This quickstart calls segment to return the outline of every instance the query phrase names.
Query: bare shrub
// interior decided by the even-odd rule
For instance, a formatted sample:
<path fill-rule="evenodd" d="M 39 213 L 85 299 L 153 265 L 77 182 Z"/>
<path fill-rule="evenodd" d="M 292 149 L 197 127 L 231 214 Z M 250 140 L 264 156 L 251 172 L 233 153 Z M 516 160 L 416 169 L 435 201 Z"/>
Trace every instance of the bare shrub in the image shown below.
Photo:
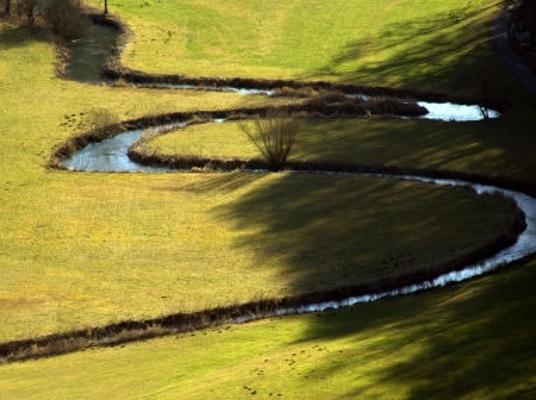
<path fill-rule="evenodd" d="M 490 109 L 483 105 L 479 104 L 479 109 L 483 119 L 485 120 L 489 120 L 491 118 L 491 114 Z"/>
<path fill-rule="evenodd" d="M 8 16 L 10 15 L 11 7 L 11 0 L 4 0 L 3 4 L 3 8 L 2 15 L 4 16 Z"/>
<path fill-rule="evenodd" d="M 94 109 L 89 112 L 86 117 L 86 124 L 92 129 L 100 130 L 107 127 L 112 126 L 116 126 L 121 123 L 119 117 L 114 113 L 106 109 Z"/>
<path fill-rule="evenodd" d="M 493 102 L 494 97 L 494 92 L 491 86 L 487 80 L 483 79 L 479 82 L 478 95 L 478 99 L 479 103 L 478 104 L 480 112 L 484 120 L 489 120 L 491 117 L 491 111 L 486 104 Z"/>
<path fill-rule="evenodd" d="M 273 170 L 279 170 L 283 168 L 296 141 L 296 136 L 303 124 L 303 120 L 291 116 L 287 113 L 281 112 L 271 112 L 263 118 L 256 118 L 251 125 L 243 123 L 240 126 L 242 131 L 247 135 L 250 140 L 257 148 Z"/>
<path fill-rule="evenodd" d="M 18 18 L 25 19 L 29 26 L 33 26 L 35 22 L 36 15 L 39 7 L 42 2 L 41 0 L 18 0 L 16 4 L 15 10 Z"/>
<path fill-rule="evenodd" d="M 54 32 L 68 39 L 76 39 L 84 36 L 89 28 L 90 22 L 81 4 L 80 0 L 43 0 L 43 16 L 45 20 Z"/>
<path fill-rule="evenodd" d="M 133 84 L 129 82 L 124 78 L 122 77 L 118 79 L 113 81 L 112 86 L 117 87 L 132 87 L 133 85 Z"/>

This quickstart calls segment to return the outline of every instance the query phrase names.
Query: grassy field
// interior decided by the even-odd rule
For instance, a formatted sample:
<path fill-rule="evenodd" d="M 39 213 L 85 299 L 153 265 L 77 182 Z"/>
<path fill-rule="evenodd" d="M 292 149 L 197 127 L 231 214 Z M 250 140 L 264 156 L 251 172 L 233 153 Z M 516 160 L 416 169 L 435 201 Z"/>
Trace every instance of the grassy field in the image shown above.
<path fill-rule="evenodd" d="M 487 21 L 499 7 L 499 1 L 471 0 L 428 1 L 424 0 L 336 0 L 328 2 L 321 0 L 272 0 L 268 2 L 253 0 L 182 0 L 152 1 L 124 0 L 112 5 L 112 12 L 125 18 L 136 38 L 123 57 L 126 65 L 146 71 L 189 74 L 195 76 L 244 76 L 264 78 L 332 79 L 367 84 L 398 85 L 424 89 L 473 89 L 468 80 L 487 77 L 494 81 L 493 68 L 471 70 L 473 60 L 466 57 L 468 51 L 483 45 L 487 39 L 483 34 L 488 27 Z M 91 4 L 100 6 L 101 1 L 91 0 Z"/>
<path fill-rule="evenodd" d="M 324 161 L 388 165 L 419 168 L 429 168 L 480 174 L 489 176 L 513 178 L 523 182 L 536 183 L 536 160 L 533 156 L 535 140 L 530 124 L 528 129 L 521 128 L 515 132 L 511 132 L 512 120 L 501 120 L 478 123 L 448 123 L 425 121 L 375 119 L 368 120 L 356 119 L 323 120 L 311 119 L 306 122 L 297 136 L 297 143 L 290 156 L 289 160 Z M 246 159 L 260 157 L 260 153 L 241 128 L 242 121 L 196 125 L 160 136 L 148 142 L 148 151 L 169 155 L 177 154 L 210 157 L 229 158 L 238 157 Z"/>
<path fill-rule="evenodd" d="M 122 118 L 174 109 L 224 108 L 258 103 L 262 100 L 234 95 L 197 92 L 173 92 L 107 88 L 62 81 L 53 76 L 53 51 L 49 46 L 30 37 L 26 31 L 3 26 L 2 35 L 6 58 L 2 95 L 2 173 L 3 185 L 0 214 L 2 281 L 0 289 L 0 313 L 2 320 L 11 322 L 0 327 L 0 342 L 129 318 L 139 318 L 246 301 L 256 298 L 294 294 L 372 280 L 421 268 L 434 267 L 495 239 L 512 221 L 505 205 L 493 199 L 483 200 L 466 191 L 432 188 L 421 185 L 359 178 L 296 177 L 286 174 L 259 176 L 246 174 L 208 175 L 160 175 L 76 174 L 45 169 L 52 147 L 81 129 L 81 115 L 96 107 L 113 109 Z M 31 62 L 35 67 L 30 70 L 22 66 Z M 327 226 L 331 235 L 323 235 Z"/>
<path fill-rule="evenodd" d="M 241 326 L 228 327 L 113 348 L 92 350 L 70 355 L 0 367 L 0 387 L 5 398 L 52 399 L 62 398 L 99 399 L 110 398 L 207 399 L 274 399 L 330 398 L 345 399 L 533 399 L 536 392 L 536 351 L 533 342 L 536 325 L 536 261 L 468 283 L 449 288 L 403 298 L 393 299 L 340 312 L 268 320 Z"/>
<path fill-rule="evenodd" d="M 310 79 L 330 79 L 367 85 L 394 86 L 436 91 L 459 95 L 480 95 L 481 85 L 486 84 L 494 94 L 507 100 L 510 106 L 503 119 L 484 123 L 445 123 L 430 121 L 341 121 L 310 124 L 307 128 L 311 135 L 303 136 L 294 156 L 311 160 L 340 159 L 355 162 L 444 169 L 515 178 L 527 182 L 535 182 L 533 150 L 536 146 L 536 138 L 533 132 L 535 101 L 500 63 L 489 37 L 491 23 L 502 2 L 453 0 L 434 2 L 418 0 L 344 1 L 277 1 L 273 2 L 243 1 L 185 1 L 149 2 L 142 5 L 134 0 L 126 0 L 116 5 L 115 11 L 127 21 L 134 33 L 133 40 L 123 58 L 125 65 L 150 71 L 209 76 L 241 76 Z M 184 152 L 195 154 L 234 156 L 256 154 L 232 124 L 219 126 L 191 128 L 188 135 L 169 135 L 154 142 L 157 149 L 166 153 Z"/>
<path fill-rule="evenodd" d="M 122 119 L 166 111 L 222 109 L 264 104 L 275 100 L 220 93 L 155 91 L 93 86 L 60 80 L 54 76 L 54 50 L 24 30 L 0 22 L 0 274 L 0 342 L 129 318 L 140 318 L 243 301 L 258 297 L 284 295 L 374 279 L 423 266 L 430 267 L 475 248 L 501 232 L 510 220 L 501 201 L 479 198 L 468 192 L 374 179 L 242 174 L 75 174 L 45 169 L 53 147 L 84 128 L 84 116 L 94 108 L 110 108 Z M 534 102 L 493 56 L 487 32 L 500 3 L 475 0 L 284 1 L 124 0 L 111 6 L 130 26 L 135 36 L 122 60 L 129 66 L 149 71 L 210 75 L 325 79 L 477 95 L 483 79 L 511 103 L 510 112 L 500 121 L 460 124 L 399 120 L 335 121 L 307 124 L 308 135 L 301 135 L 295 156 L 309 160 L 328 159 L 470 171 L 534 182 Z M 286 318 L 109 349 L 99 349 L 52 359 L 0 366 L 0 398 L 140 397 L 161 398 L 302 398 L 311 393 L 320 398 L 530 398 L 534 391 L 534 297 L 535 261 L 506 272 L 437 292 L 387 301 L 338 313 Z M 201 153 L 207 155 L 254 155 L 234 124 L 188 128 L 185 136 L 170 134 L 152 143 L 159 151 Z"/>

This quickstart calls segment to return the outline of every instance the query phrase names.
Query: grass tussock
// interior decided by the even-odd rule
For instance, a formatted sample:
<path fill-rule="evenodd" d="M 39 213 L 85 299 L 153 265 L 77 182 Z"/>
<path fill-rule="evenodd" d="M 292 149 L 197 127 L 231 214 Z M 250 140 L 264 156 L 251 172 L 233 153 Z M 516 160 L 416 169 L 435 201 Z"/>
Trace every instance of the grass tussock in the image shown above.
<path fill-rule="evenodd" d="M 90 129 L 97 130 L 103 130 L 110 126 L 120 126 L 121 122 L 119 116 L 111 110 L 102 108 L 98 108 L 90 111 L 87 115 L 86 120 L 86 124 Z"/>

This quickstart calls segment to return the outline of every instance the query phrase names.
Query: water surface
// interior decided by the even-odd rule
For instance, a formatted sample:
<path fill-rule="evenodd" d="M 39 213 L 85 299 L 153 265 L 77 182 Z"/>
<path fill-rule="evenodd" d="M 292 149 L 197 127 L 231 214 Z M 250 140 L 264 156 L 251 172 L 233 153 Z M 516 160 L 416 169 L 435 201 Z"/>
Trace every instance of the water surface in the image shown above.
<path fill-rule="evenodd" d="M 86 37 L 70 41 L 68 44 L 69 56 L 69 60 L 65 70 L 65 78 L 72 80 L 87 83 L 102 84 L 104 80 L 101 74 L 101 68 L 104 66 L 111 55 L 117 39 L 117 32 L 112 28 L 95 24 L 90 24 L 90 28 Z"/>

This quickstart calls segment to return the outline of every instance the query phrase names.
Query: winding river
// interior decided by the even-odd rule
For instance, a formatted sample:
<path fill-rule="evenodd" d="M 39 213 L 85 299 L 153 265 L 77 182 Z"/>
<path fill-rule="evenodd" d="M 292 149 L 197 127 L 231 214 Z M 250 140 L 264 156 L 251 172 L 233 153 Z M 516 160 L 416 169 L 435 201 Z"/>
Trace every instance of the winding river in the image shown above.
<path fill-rule="evenodd" d="M 374 301 L 389 297 L 405 295 L 444 286 L 450 283 L 463 281 L 486 273 L 536 253 L 536 199 L 524 193 L 501 187 L 479 184 L 463 180 L 437 179 L 419 175 L 373 174 L 362 174 L 363 175 L 401 180 L 417 181 L 426 184 L 442 186 L 467 186 L 473 188 L 478 194 L 497 193 L 513 200 L 526 216 L 526 228 L 519 236 L 516 243 L 491 257 L 451 272 L 440 275 L 435 278 L 392 290 L 355 296 L 340 300 L 277 309 L 266 316 L 314 312 L 341 308 Z M 139 129 L 123 132 L 97 143 L 90 143 L 82 149 L 64 160 L 63 166 L 72 171 L 157 173 L 178 171 L 169 168 L 145 166 L 137 163 L 129 158 L 128 151 L 134 143 L 141 139 L 144 131 Z M 71 43 L 71 62 L 66 71 L 67 78 L 93 83 L 110 83 L 101 79 L 99 73 L 100 67 L 110 55 L 116 34 L 112 28 L 95 25 L 92 39 Z M 450 103 L 437 103 L 426 101 L 417 102 L 428 110 L 428 114 L 420 118 L 454 122 L 463 121 L 476 121 L 484 119 L 481 106 Z M 224 86 L 218 87 L 187 85 L 160 85 L 158 86 L 178 90 L 209 90 L 230 91 L 248 95 L 262 95 L 271 96 L 274 91 L 260 88 L 245 88 Z M 186 128 L 188 122 L 178 122 L 170 124 L 153 126 L 152 128 L 163 130 Z M 306 172 L 300 171 L 287 171 L 291 173 L 341 174 L 339 172 L 324 170 Z M 261 317 L 245 315 L 234 319 L 237 322 L 244 322 Z M 485 110 L 489 118 L 499 118 L 501 113 L 491 110 Z M 211 121 L 224 123 L 223 119 Z M 256 173 L 268 173 L 256 169 Z"/>

